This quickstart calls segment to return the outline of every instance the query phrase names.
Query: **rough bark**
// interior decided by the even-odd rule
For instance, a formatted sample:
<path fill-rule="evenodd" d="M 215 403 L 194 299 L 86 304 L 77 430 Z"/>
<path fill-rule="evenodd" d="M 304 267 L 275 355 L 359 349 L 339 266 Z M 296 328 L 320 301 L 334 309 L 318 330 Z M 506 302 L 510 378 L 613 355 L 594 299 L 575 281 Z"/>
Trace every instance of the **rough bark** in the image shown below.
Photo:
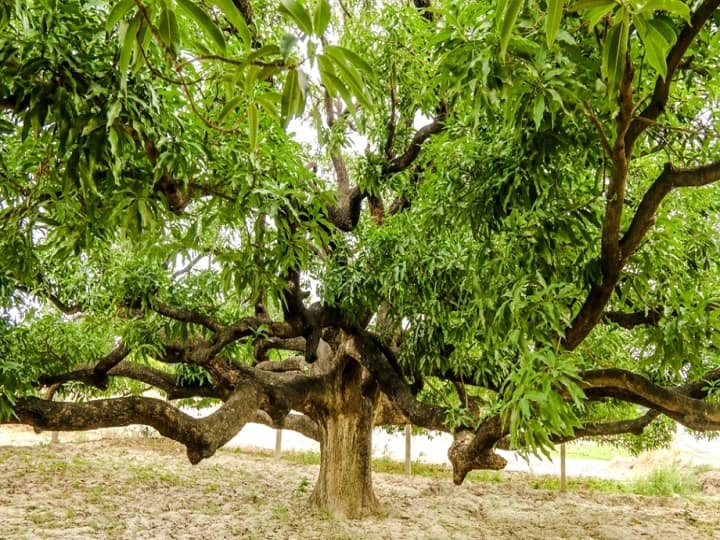
<path fill-rule="evenodd" d="M 366 406 L 360 414 L 330 414 L 321 421 L 321 460 L 319 476 L 310 501 L 319 508 L 336 517 L 356 518 L 377 513 L 379 509 L 379 503 L 373 491 L 371 470 L 372 442 L 372 406 Z"/>
<path fill-rule="evenodd" d="M 311 497 L 311 503 L 320 509 L 336 517 L 357 518 L 378 513 L 380 506 L 372 488 L 372 432 L 374 425 L 374 412 L 379 394 L 377 386 L 367 372 L 354 360 L 345 357 L 334 381 L 335 391 L 331 393 L 327 409 L 316 417 L 320 432 L 321 460 L 319 475 Z"/>

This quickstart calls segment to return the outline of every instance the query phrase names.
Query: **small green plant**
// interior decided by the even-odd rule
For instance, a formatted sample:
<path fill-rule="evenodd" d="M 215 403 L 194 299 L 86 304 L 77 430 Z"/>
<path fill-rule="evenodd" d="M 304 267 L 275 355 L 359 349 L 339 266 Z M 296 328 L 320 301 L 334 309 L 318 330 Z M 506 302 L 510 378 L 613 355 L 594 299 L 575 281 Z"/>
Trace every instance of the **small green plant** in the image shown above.
<path fill-rule="evenodd" d="M 650 495 L 687 495 L 700 492 L 701 488 L 697 478 L 698 474 L 698 470 L 686 471 L 681 471 L 676 469 L 664 467 L 656 467 L 646 477 L 636 479 L 633 484 L 633 491 L 639 494 Z"/>
<path fill-rule="evenodd" d="M 303 477 L 300 482 L 298 486 L 293 492 L 293 496 L 297 499 L 302 498 L 306 494 L 309 488 L 310 483 L 307 477 Z"/>

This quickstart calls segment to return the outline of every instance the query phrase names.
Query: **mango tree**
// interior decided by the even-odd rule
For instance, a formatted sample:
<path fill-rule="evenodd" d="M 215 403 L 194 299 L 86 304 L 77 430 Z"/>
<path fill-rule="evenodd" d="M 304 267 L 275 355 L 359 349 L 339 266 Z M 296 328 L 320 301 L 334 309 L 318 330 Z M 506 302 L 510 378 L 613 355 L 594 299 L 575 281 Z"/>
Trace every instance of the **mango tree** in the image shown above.
<path fill-rule="evenodd" d="M 473 469 L 505 467 L 496 447 L 544 453 L 556 442 L 591 436 L 623 436 L 635 447 L 666 441 L 674 421 L 701 432 L 720 429 L 718 387 L 720 216 L 719 0 L 440 1 L 386 2 L 219 0 L 35 0 L 0 4 L 0 421 L 55 431 L 144 424 L 185 445 L 191 463 L 208 458 L 250 421 L 298 431 L 321 442 L 321 467 L 310 502 L 334 514 L 355 517 L 379 510 L 371 479 L 372 427 L 408 423 L 454 435 L 449 454 L 457 484 Z M 219 404 L 214 413 L 198 419 L 180 409 L 189 400 Z"/>

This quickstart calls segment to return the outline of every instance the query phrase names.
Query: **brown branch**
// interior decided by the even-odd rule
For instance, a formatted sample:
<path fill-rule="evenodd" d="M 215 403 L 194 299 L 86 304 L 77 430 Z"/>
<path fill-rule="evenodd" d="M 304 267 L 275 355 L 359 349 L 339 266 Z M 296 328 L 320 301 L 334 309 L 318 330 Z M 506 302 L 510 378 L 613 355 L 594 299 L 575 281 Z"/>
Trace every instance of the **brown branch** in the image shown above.
<path fill-rule="evenodd" d="M 387 165 L 385 172 L 391 174 L 406 170 L 415 160 L 419 154 L 422 146 L 432 135 L 442 132 L 445 126 L 444 122 L 447 116 L 447 109 L 443 109 L 430 123 L 420 128 L 414 135 L 410 144 L 404 153 L 391 159 Z"/>
<path fill-rule="evenodd" d="M 588 102 L 586 102 L 586 116 L 589 118 L 596 129 L 600 137 L 602 147 L 607 157 L 610 158 L 613 154 L 612 148 L 609 140 L 602 125 L 595 114 L 591 104 Z"/>
<path fill-rule="evenodd" d="M 623 261 L 627 260 L 636 250 L 647 232 L 654 223 L 656 213 L 662 201 L 674 189 L 680 187 L 695 187 L 704 186 L 720 180 L 720 161 L 700 167 L 682 169 L 673 167 L 670 163 L 666 164 L 663 171 L 645 194 L 638 207 L 631 223 L 620 243 Z"/>
<path fill-rule="evenodd" d="M 350 232 L 356 227 L 360 217 L 362 202 L 367 195 L 357 187 L 354 187 L 345 193 L 341 193 L 336 206 L 332 206 L 328 208 L 328 220 L 332 223 L 340 230 L 346 232 Z"/>
<path fill-rule="evenodd" d="M 309 438 L 319 442 L 321 435 L 317 423 L 307 416 L 303 414 L 295 414 L 291 413 L 284 417 L 278 422 L 274 421 L 270 415 L 264 411 L 258 410 L 251 421 L 256 423 L 265 425 L 277 429 L 285 429 L 297 432 Z"/>
<path fill-rule="evenodd" d="M 668 163 L 661 174 L 645 194 L 636 211 L 631 224 L 619 243 L 619 264 L 610 264 L 601 283 L 592 287 L 583 305 L 561 340 L 561 345 L 568 350 L 574 350 L 602 318 L 602 314 L 611 296 L 620 276 L 621 269 L 638 247 L 655 220 L 656 211 L 665 197 L 674 189 L 680 187 L 695 187 L 704 186 L 720 180 L 720 161 L 700 167 L 683 169 L 673 167 Z"/>
<path fill-rule="evenodd" d="M 159 314 L 164 316 L 181 322 L 197 324 L 215 332 L 220 331 L 224 326 L 212 317 L 191 310 L 180 308 L 166 304 L 160 301 L 156 300 L 152 302 L 152 309 Z"/>
<path fill-rule="evenodd" d="M 23 293 L 43 297 L 53 304 L 58 310 L 67 315 L 73 315 L 79 313 L 83 310 L 82 304 L 68 304 L 60 300 L 56 295 L 45 289 L 40 289 L 32 290 L 28 287 L 20 284 L 16 284 L 15 289 Z"/>
<path fill-rule="evenodd" d="M 610 368 L 587 371 L 582 377 L 584 388 L 596 388 L 617 389 L 628 393 L 627 397 L 629 401 L 641 400 L 643 404 L 651 403 L 652 407 L 689 428 L 700 431 L 715 430 L 720 429 L 720 403 L 709 403 L 697 398 L 688 396 L 688 391 L 683 387 L 667 388 L 658 385 L 643 376 L 623 369 Z M 703 380 L 709 380 L 707 375 Z"/>
<path fill-rule="evenodd" d="M 671 84 L 676 71 L 680 65 L 683 57 L 697 36 L 701 29 L 713 15 L 720 4 L 720 0 L 704 0 L 698 7 L 691 17 L 690 23 L 685 25 L 681 31 L 676 42 L 666 57 L 667 71 L 666 78 L 658 77 L 654 89 L 651 101 L 638 117 L 634 119 L 625 134 L 625 147 L 626 155 L 630 158 L 635 143 L 638 138 L 645 130 L 651 121 L 656 120 L 665 109 L 669 96 Z"/>
<path fill-rule="evenodd" d="M 460 430 L 453 433 L 454 441 L 448 451 L 448 456 L 453 468 L 453 481 L 456 485 L 460 485 L 471 470 L 480 469 L 501 470 L 507 465 L 507 461 L 501 456 L 495 453 L 493 449 L 497 442 L 506 435 L 499 416 L 495 416 L 485 421 L 476 431 Z"/>
<path fill-rule="evenodd" d="M 662 314 L 661 310 L 646 310 L 629 313 L 617 311 L 612 311 L 606 312 L 603 316 L 603 320 L 617 324 L 623 328 L 628 329 L 632 329 L 638 326 L 656 326 L 661 318 Z"/>
<path fill-rule="evenodd" d="M 580 438 L 604 436 L 618 435 L 630 433 L 639 436 L 649 424 L 661 415 L 660 411 L 652 409 L 642 415 L 633 419 L 612 422 L 591 424 L 576 430 L 572 436 L 563 436 L 551 437 L 551 440 L 556 443 L 569 442 Z"/>
<path fill-rule="evenodd" d="M 308 367 L 304 356 L 294 356 L 292 357 L 278 361 L 263 361 L 254 366 L 257 369 L 274 372 L 302 371 Z"/>
<path fill-rule="evenodd" d="M 446 431 L 445 420 L 445 411 L 440 407 L 423 403 L 417 400 L 411 389 L 391 363 L 389 357 L 395 358 L 389 350 L 381 345 L 378 339 L 368 332 L 360 332 L 345 342 L 346 353 L 366 368 L 376 379 L 381 389 L 400 409 L 414 425 L 436 430 Z"/>
<path fill-rule="evenodd" d="M 604 279 L 609 280 L 618 274 L 621 266 L 620 247 L 620 227 L 625 197 L 625 190 L 628 171 L 628 160 L 625 153 L 624 138 L 631 121 L 633 107 L 632 84 L 634 72 L 628 53 L 625 59 L 625 64 L 619 92 L 620 111 L 617 120 L 617 129 L 615 142 L 610 156 L 612 160 L 612 169 L 607 188 L 605 212 L 602 228 L 601 247 L 601 263 Z"/>
<path fill-rule="evenodd" d="M 130 362 L 121 362 L 107 371 L 105 378 L 99 381 L 92 366 L 81 367 L 70 372 L 54 375 L 43 375 L 38 378 L 39 383 L 52 389 L 57 389 L 65 383 L 73 381 L 78 382 L 101 389 L 107 389 L 107 377 L 120 377 L 132 379 L 152 386 L 165 393 L 169 400 L 197 397 L 206 397 L 222 399 L 229 397 L 229 393 L 220 391 L 211 385 L 199 385 L 181 386 L 177 384 L 177 378 L 174 374 L 144 365 Z"/>
<path fill-rule="evenodd" d="M 107 373 L 126 358 L 130 352 L 130 349 L 123 343 L 121 343 L 107 355 L 98 361 L 92 371 L 93 378 L 97 381 L 106 386 L 107 382 Z"/>
<path fill-rule="evenodd" d="M 189 461 L 194 464 L 214 454 L 216 450 L 238 433 L 246 423 L 254 418 L 256 409 L 263 407 L 264 397 L 254 386 L 246 386 L 236 392 L 214 413 L 204 418 L 196 419 L 184 413 L 163 400 L 146 397 L 128 397 L 98 400 L 80 403 L 48 401 L 33 397 L 19 398 L 13 408 L 14 416 L 0 421 L 0 423 L 18 423 L 27 424 L 39 429 L 57 431 L 75 431 L 140 424 L 155 427 L 162 435 L 186 445 Z"/>

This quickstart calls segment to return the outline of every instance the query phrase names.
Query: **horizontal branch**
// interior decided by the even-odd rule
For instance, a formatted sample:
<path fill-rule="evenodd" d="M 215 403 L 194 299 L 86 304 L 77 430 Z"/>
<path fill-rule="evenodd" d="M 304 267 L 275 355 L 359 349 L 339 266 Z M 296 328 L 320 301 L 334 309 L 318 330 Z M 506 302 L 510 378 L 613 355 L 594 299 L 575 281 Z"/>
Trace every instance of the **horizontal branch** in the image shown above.
<path fill-rule="evenodd" d="M 204 418 L 192 418 L 164 400 L 146 397 L 130 397 L 96 400 L 81 403 L 49 401 L 33 397 L 19 398 L 13 408 L 15 416 L 5 420 L 1 423 L 23 423 L 42 430 L 63 431 L 75 431 L 140 424 L 153 427 L 164 436 L 186 445 L 189 461 L 194 464 L 212 455 L 242 429 L 245 424 L 254 418 L 256 410 L 263 406 L 263 396 L 256 388 L 246 386 L 236 392 L 214 413 Z"/>
<path fill-rule="evenodd" d="M 642 310 L 644 311 L 630 312 L 610 311 L 605 313 L 603 317 L 605 321 L 614 323 L 626 329 L 632 329 L 638 326 L 656 326 L 661 318 L 662 314 L 661 310 Z"/>
<path fill-rule="evenodd" d="M 691 396 L 688 387 L 666 388 L 656 384 L 641 375 L 622 369 L 609 368 L 605 369 L 592 370 L 584 373 L 582 377 L 584 388 L 593 389 L 606 389 L 610 394 L 614 389 L 625 393 L 623 399 L 641 404 L 657 410 L 689 428 L 699 431 L 720 430 L 720 404 L 707 402 Z M 720 377 L 720 369 L 705 376 L 704 382 L 711 377 Z"/>
<path fill-rule="evenodd" d="M 254 366 L 257 369 L 274 372 L 302 371 L 308 367 L 304 356 L 294 356 L 283 360 L 275 361 L 264 361 L 259 363 Z"/>
<path fill-rule="evenodd" d="M 652 409 L 637 418 L 612 422 L 591 424 L 579 429 L 575 430 L 572 436 L 568 436 L 552 437 L 551 440 L 556 443 L 569 442 L 580 438 L 618 435 L 630 433 L 639 436 L 649 424 L 661 415 L 660 411 Z"/>
<path fill-rule="evenodd" d="M 80 304 L 69 304 L 59 299 L 59 297 L 44 288 L 32 290 L 24 285 L 16 284 L 15 289 L 26 294 L 29 294 L 42 297 L 46 299 L 56 307 L 60 311 L 66 315 L 74 315 L 81 312 L 84 307 Z"/>
<path fill-rule="evenodd" d="M 164 316 L 181 322 L 197 324 L 216 332 L 224 326 L 212 317 L 191 310 L 175 307 L 156 300 L 152 304 L 152 309 L 159 314 Z"/>
<path fill-rule="evenodd" d="M 309 438 L 319 442 L 321 435 L 320 431 L 316 422 L 306 415 L 293 413 L 287 415 L 278 422 L 274 421 L 271 416 L 264 411 L 258 410 L 251 422 L 262 424 L 277 429 L 285 429 L 297 432 Z"/>

